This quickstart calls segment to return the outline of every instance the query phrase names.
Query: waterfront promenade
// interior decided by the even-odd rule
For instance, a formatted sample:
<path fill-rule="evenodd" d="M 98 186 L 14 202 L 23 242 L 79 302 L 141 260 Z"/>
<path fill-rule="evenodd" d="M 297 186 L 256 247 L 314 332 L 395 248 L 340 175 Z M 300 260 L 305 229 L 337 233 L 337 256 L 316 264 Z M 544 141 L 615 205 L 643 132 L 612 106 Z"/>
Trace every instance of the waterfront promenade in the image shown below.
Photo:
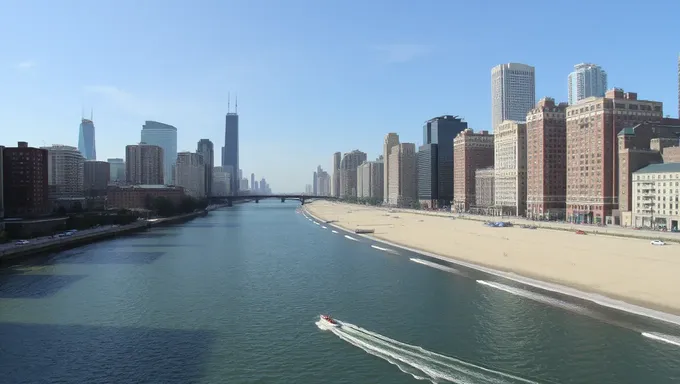
<path fill-rule="evenodd" d="M 304 206 L 315 216 L 351 231 L 362 228 L 375 229 L 373 237 L 407 247 L 522 276 L 578 289 L 584 292 L 595 293 L 641 306 L 674 314 L 680 314 L 680 285 L 675 283 L 680 272 L 680 261 L 678 245 L 652 246 L 649 240 L 633 238 L 596 235 L 577 235 L 575 231 L 538 229 L 534 230 L 517 227 L 503 228 L 491 228 L 483 225 L 482 221 L 457 219 L 450 214 L 431 213 L 427 215 L 406 210 L 383 209 L 366 206 L 318 201 Z"/>

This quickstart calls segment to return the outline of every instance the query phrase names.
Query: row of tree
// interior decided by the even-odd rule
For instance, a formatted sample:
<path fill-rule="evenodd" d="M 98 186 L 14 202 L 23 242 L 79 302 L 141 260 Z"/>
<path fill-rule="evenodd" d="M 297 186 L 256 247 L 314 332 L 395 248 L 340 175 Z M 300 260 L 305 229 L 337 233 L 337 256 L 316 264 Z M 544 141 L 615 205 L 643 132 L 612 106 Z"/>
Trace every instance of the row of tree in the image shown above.
<path fill-rule="evenodd" d="M 152 197 L 147 194 L 145 201 L 145 208 L 155 212 L 158 216 L 165 217 L 169 217 L 189 213 L 207 208 L 208 204 L 208 199 L 197 199 L 187 196 L 182 197 L 178 203 L 176 203 L 169 199 L 161 196 L 157 197 Z"/>

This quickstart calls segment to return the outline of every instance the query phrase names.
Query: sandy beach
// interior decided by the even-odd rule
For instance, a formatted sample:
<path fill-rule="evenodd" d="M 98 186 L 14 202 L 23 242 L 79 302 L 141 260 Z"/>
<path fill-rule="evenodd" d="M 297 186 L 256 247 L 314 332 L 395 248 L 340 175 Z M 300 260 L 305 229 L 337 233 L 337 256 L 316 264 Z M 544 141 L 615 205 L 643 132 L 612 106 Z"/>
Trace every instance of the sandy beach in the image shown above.
<path fill-rule="evenodd" d="M 375 238 L 408 247 L 507 272 L 512 272 L 522 276 L 575 288 L 585 292 L 600 294 L 630 303 L 680 316 L 680 245 L 671 243 L 664 246 L 654 246 L 647 240 L 599 235 L 578 235 L 573 232 L 544 229 L 502 228 L 490 228 L 476 221 L 401 212 L 390 213 L 385 209 L 323 201 L 304 204 L 307 211 L 324 220 L 335 220 L 333 224 L 351 231 L 360 228 L 373 228 Z"/>

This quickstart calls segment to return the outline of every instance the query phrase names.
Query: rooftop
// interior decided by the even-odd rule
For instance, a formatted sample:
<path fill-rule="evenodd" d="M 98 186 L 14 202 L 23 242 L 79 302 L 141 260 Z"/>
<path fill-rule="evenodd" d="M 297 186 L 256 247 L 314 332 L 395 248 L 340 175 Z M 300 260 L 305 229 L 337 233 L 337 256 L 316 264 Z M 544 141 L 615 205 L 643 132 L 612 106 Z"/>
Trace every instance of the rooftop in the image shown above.
<path fill-rule="evenodd" d="M 645 167 L 633 173 L 634 174 L 657 173 L 680 173 L 680 162 L 675 163 L 666 163 L 652 164 Z"/>

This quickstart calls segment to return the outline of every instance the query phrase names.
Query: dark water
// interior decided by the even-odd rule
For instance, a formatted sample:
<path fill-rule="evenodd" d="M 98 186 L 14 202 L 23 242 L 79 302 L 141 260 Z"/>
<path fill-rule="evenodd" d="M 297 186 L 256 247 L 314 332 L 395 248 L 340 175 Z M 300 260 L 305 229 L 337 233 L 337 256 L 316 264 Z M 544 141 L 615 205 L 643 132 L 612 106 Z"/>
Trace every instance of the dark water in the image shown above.
<path fill-rule="evenodd" d="M 234 207 L 176 226 L 63 252 L 0 272 L 0 383 L 413 383 L 419 377 L 441 382 L 484 383 L 560 382 L 564 383 L 680 383 L 680 347 L 641 336 L 641 330 L 679 335 L 680 331 L 671 327 L 504 286 L 489 286 L 475 281 L 486 277 L 461 269 L 459 274 L 412 262 L 409 258 L 425 258 L 399 250 L 396 255 L 372 248 L 368 240 L 353 241 L 311 222 L 295 211 L 297 204 L 272 202 Z M 319 313 L 329 313 L 347 324 L 340 329 L 322 331 L 316 324 Z"/>

